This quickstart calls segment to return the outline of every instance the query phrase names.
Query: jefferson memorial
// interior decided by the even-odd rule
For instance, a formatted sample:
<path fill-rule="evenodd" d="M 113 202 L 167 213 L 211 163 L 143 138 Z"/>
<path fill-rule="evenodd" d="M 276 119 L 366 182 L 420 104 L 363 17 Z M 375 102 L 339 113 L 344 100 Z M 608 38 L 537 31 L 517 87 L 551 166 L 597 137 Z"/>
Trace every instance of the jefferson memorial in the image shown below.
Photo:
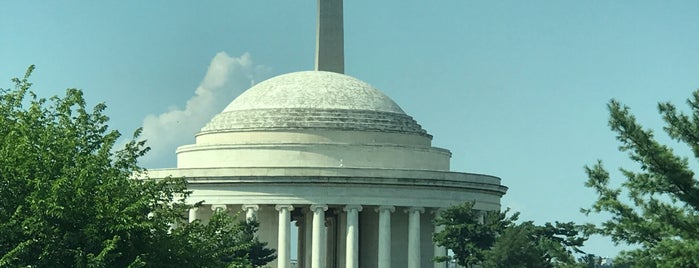
<path fill-rule="evenodd" d="M 475 200 L 475 208 L 481 210 L 499 210 L 501 198 L 507 190 L 498 177 L 450 171 L 450 150 L 431 146 L 432 136 L 388 97 L 366 82 L 344 74 L 344 61 L 342 0 L 318 0 L 316 70 L 290 73 L 271 78 L 252 87 L 235 99 L 220 113 L 211 119 L 196 136 L 194 144 L 181 146 L 177 150 L 177 168 L 149 170 L 150 178 L 163 178 L 167 176 L 187 177 L 192 194 L 188 202 L 194 203 L 204 200 L 203 205 L 189 211 L 189 220 L 207 220 L 217 209 L 232 214 L 243 213 L 247 219 L 256 218 L 260 223 L 258 237 L 277 250 L 278 259 L 267 265 L 282 268 L 291 267 L 291 244 L 295 243 L 297 266 L 307 268 L 446 267 L 446 263 L 432 263 L 433 255 L 447 255 L 447 249 L 433 245 L 432 236 L 436 230 L 433 221 L 441 209 Z M 298 239 L 291 240 L 292 224 L 298 229 Z"/>

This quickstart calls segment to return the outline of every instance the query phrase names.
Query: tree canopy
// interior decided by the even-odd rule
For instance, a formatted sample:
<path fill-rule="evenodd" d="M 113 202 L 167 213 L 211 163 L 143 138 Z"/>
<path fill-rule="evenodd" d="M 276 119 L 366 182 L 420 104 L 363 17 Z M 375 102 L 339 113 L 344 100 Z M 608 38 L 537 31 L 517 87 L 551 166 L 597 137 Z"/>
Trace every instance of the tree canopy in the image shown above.
<path fill-rule="evenodd" d="M 104 113 L 106 105 L 102 103 L 88 109 L 81 90 L 68 89 L 63 97 L 40 98 L 30 90 L 31 84 L 28 79 L 35 67 L 31 66 L 22 79 L 14 78 L 15 89 L 0 89 L 0 267 L 224 267 L 253 267 L 262 265 L 274 258 L 272 251 L 250 234 L 257 229 L 256 223 L 239 222 L 223 214 L 215 215 L 208 224 L 197 221 L 188 224 L 182 217 L 191 206 L 184 202 L 189 195 L 184 178 L 169 178 L 160 180 L 136 179 L 145 171 L 137 165 L 137 159 L 148 151 L 144 141 L 136 140 L 140 131 L 136 131 L 132 139 L 121 149 L 114 148 L 121 133 L 108 129 L 108 118 Z"/>
<path fill-rule="evenodd" d="M 487 252 L 484 262 L 484 267 L 500 267 L 504 268 L 525 267 L 578 267 L 582 266 L 576 260 L 574 254 L 585 253 L 580 248 L 588 238 L 584 233 L 586 226 L 575 224 L 571 222 L 563 223 L 557 222 L 553 224 L 549 223 L 539 227 L 529 220 L 523 223 L 511 225 L 504 229 L 492 247 Z"/>
<path fill-rule="evenodd" d="M 628 153 L 630 159 L 638 164 L 638 169 L 619 168 L 624 180 L 620 187 L 615 187 L 610 183 L 611 175 L 603 166 L 601 161 L 585 168 L 588 178 L 586 185 L 596 191 L 598 198 L 589 209 L 584 209 L 584 213 L 610 213 L 612 217 L 601 224 L 596 231 L 611 238 L 614 242 L 634 245 L 637 249 L 623 252 L 619 261 L 642 267 L 699 267 L 699 184 L 687 158 L 676 154 L 670 146 L 660 143 L 656 138 L 653 131 L 640 125 L 628 107 L 613 99 L 608 105 L 610 114 L 609 125 L 620 144 L 620 151 Z M 687 102 L 690 110 L 689 115 L 680 111 L 671 103 L 658 103 L 658 110 L 665 123 L 664 131 L 669 137 L 691 149 L 695 160 L 699 155 L 699 90 Z"/>
<path fill-rule="evenodd" d="M 510 217 L 506 217 L 506 213 L 494 212 L 484 212 L 473 209 L 475 202 L 468 202 L 461 205 L 454 206 L 441 211 L 439 215 L 435 220 L 435 226 L 443 226 L 443 230 L 434 234 L 434 240 L 437 245 L 446 247 L 454 252 L 454 256 L 435 256 L 435 261 L 440 262 L 448 261 L 453 259 L 460 265 L 469 267 L 484 260 L 485 251 L 491 247 L 495 242 L 496 236 L 517 219 L 518 215 L 517 213 Z"/>
<path fill-rule="evenodd" d="M 443 226 L 443 230 L 436 233 L 433 238 L 436 244 L 452 250 L 454 256 L 436 256 L 435 261 L 440 262 L 454 260 L 461 266 L 472 267 L 479 265 L 486 267 L 566 267 L 577 264 L 573 254 L 583 252 L 579 249 L 588 236 L 583 232 L 587 227 L 570 222 L 566 223 L 547 223 L 540 227 L 529 221 L 517 224 L 519 213 L 514 213 L 507 217 L 508 210 L 504 212 L 492 211 L 481 211 L 473 209 L 475 202 L 469 202 L 462 205 L 451 207 L 442 211 L 435 220 L 435 226 Z"/>

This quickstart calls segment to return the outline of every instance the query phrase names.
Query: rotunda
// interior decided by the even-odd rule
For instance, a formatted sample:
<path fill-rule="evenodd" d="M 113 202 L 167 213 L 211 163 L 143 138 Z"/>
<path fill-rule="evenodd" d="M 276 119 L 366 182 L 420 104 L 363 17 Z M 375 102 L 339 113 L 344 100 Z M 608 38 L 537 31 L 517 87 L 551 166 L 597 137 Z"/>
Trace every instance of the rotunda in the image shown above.
<path fill-rule="evenodd" d="M 387 96 L 367 83 L 322 66 L 323 59 L 317 59 L 317 70 L 283 74 L 255 85 L 239 96 L 202 128 L 195 138 L 195 143 L 177 148 L 177 168 L 148 171 L 151 178 L 174 176 L 186 177 L 192 192 L 189 202 L 204 201 L 203 205 L 190 211 L 189 220 L 206 220 L 216 209 L 232 213 L 243 212 L 247 218 L 256 218 L 260 223 L 259 238 L 277 250 L 278 258 L 269 267 L 290 267 L 291 256 L 296 255 L 299 267 L 447 267 L 443 264 L 432 264 L 434 254 L 445 255 L 447 250 L 433 245 L 432 236 L 435 228 L 432 222 L 440 209 L 470 201 L 480 210 L 500 210 L 500 199 L 508 189 L 494 176 L 450 171 L 450 150 L 431 146 L 432 136 Z M 342 0 L 319 0 L 319 23 L 339 23 L 329 34 L 331 39 L 342 38 Z M 319 51 L 323 43 L 323 25 L 319 25 Z M 336 67 L 343 59 L 337 58 L 328 60 Z M 291 241 L 292 228 L 297 230 L 298 239 Z M 329 45 L 330 49 L 338 49 L 338 45 Z M 297 251 L 291 254 L 292 243 Z"/>

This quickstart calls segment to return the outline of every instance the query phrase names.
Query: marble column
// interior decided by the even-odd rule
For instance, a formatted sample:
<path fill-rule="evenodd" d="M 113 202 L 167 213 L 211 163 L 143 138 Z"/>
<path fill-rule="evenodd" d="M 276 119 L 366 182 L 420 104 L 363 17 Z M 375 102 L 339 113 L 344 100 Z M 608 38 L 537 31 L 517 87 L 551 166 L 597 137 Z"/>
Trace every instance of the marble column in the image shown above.
<path fill-rule="evenodd" d="M 301 268 L 306 266 L 304 265 L 308 260 L 304 258 L 306 249 L 305 249 L 307 244 L 304 238 L 306 232 L 304 227 L 305 227 L 304 217 L 302 216 L 295 219 L 295 224 L 297 228 L 297 267 Z M 294 218 L 291 219 L 294 220 Z"/>
<path fill-rule="evenodd" d="M 362 210 L 362 206 L 356 205 L 348 205 L 343 209 L 346 213 L 347 222 L 346 224 L 347 228 L 346 231 L 345 264 L 345 268 L 358 268 L 358 259 L 359 241 L 358 232 L 359 224 L 358 217 L 359 217 L 358 213 Z"/>
<path fill-rule="evenodd" d="M 379 226 L 378 249 L 378 268 L 391 268 L 391 213 L 395 211 L 395 207 L 391 206 L 380 206 L 377 210 L 379 214 Z"/>
<path fill-rule="evenodd" d="M 242 210 L 246 212 L 245 213 L 246 221 L 256 220 L 257 217 L 257 213 L 259 209 L 259 205 L 253 204 L 244 204 L 246 205 L 242 205 Z"/>
<path fill-rule="evenodd" d="M 434 255 L 435 257 L 442 256 L 447 256 L 448 253 L 446 247 L 440 246 L 436 244 L 434 244 Z M 445 262 L 434 262 L 434 268 L 447 268 L 447 261 L 443 261 Z M 443 210 L 444 209 L 440 208 L 433 211 L 435 219 L 437 219 L 440 217 Z M 435 225 L 434 228 L 434 232 L 435 234 L 440 232 L 444 230 L 444 226 L 442 225 Z"/>
<path fill-rule="evenodd" d="M 291 222 L 290 213 L 293 209 L 293 205 L 276 205 L 275 208 L 279 212 L 278 233 L 278 237 L 277 260 L 278 268 L 291 268 L 290 255 L 290 236 L 291 228 L 290 224 Z"/>
<path fill-rule="evenodd" d="M 323 262 L 325 259 L 325 249 L 326 245 L 325 234 L 325 211 L 327 211 L 328 207 L 327 205 L 311 205 L 310 209 L 313 213 L 312 248 L 312 253 L 311 268 L 323 268 L 326 266 Z"/>
<path fill-rule="evenodd" d="M 323 238 L 320 240 L 325 242 L 322 251 L 321 256 L 323 256 L 321 263 L 326 264 L 326 267 L 333 267 L 335 263 L 337 248 L 336 240 L 337 238 L 337 223 L 336 218 L 335 211 L 328 210 L 325 214 L 325 232 L 323 232 Z"/>
<path fill-rule="evenodd" d="M 313 221 L 312 217 L 314 212 L 307 208 L 304 212 L 304 219 L 305 217 L 304 228 L 305 228 L 304 235 L 305 246 L 304 253 L 304 264 L 303 268 L 311 268 L 312 253 L 312 249 L 313 233 L 312 234 L 313 226 Z"/>
<path fill-rule="evenodd" d="M 212 211 L 217 212 L 225 212 L 227 210 L 227 206 L 224 204 L 212 204 L 211 207 Z"/>
<path fill-rule="evenodd" d="M 424 212 L 424 208 L 420 207 L 412 207 L 406 210 L 409 218 L 408 229 L 408 268 L 420 268 L 421 263 L 420 240 L 420 214 Z"/>
<path fill-rule="evenodd" d="M 189 209 L 189 217 L 188 219 L 190 223 L 196 221 L 198 217 L 198 212 L 199 208 L 198 207 L 194 207 Z"/>

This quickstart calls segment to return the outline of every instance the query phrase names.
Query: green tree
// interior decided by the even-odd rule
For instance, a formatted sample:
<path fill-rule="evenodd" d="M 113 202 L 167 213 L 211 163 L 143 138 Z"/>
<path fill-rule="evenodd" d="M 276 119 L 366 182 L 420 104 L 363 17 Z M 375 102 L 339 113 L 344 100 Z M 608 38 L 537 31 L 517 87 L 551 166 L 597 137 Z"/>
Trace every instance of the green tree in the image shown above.
<path fill-rule="evenodd" d="M 230 264 L 229 267 L 261 267 L 272 261 L 276 258 L 275 250 L 266 248 L 267 243 L 259 241 L 256 235 L 259 225 L 256 220 L 250 221 L 239 222 L 225 213 L 217 211 L 212 216 L 207 224 L 203 224 L 198 220 L 194 222 L 187 228 L 178 228 L 173 231 L 178 232 L 176 237 L 184 237 L 189 245 L 181 248 L 187 250 L 191 247 L 195 247 L 200 251 L 199 254 L 209 254 L 214 263 L 225 264 Z M 183 266 L 191 267 L 198 266 L 194 263 Z M 182 254 L 188 254 L 184 252 Z"/>
<path fill-rule="evenodd" d="M 433 238 L 436 244 L 452 250 L 454 256 L 436 256 L 435 261 L 439 262 L 455 260 L 457 264 L 468 267 L 476 265 L 485 265 L 485 267 L 577 267 L 574 254 L 584 253 L 579 249 L 587 239 L 587 225 L 577 225 L 572 222 L 563 223 L 557 222 L 538 226 L 529 221 L 519 224 L 515 223 L 519 216 L 519 212 L 508 217 L 506 212 L 473 210 L 474 201 L 443 210 L 435 221 L 435 226 L 443 226 L 443 230 L 436 233 Z"/>
<path fill-rule="evenodd" d="M 579 263 L 587 265 L 584 267 L 591 268 L 596 268 L 601 266 L 602 258 L 593 254 L 586 254 L 578 258 Z"/>
<path fill-rule="evenodd" d="M 240 222 L 235 221 L 233 218 L 221 212 L 216 212 L 211 218 L 209 224 L 205 226 L 207 229 L 206 234 L 220 242 L 213 244 L 214 248 L 209 249 L 215 252 L 217 248 L 226 249 L 219 252 L 217 257 L 224 262 L 229 263 L 234 263 L 242 265 L 245 267 L 261 267 L 272 261 L 276 258 L 275 250 L 266 248 L 267 243 L 259 241 L 256 235 L 258 230 L 259 224 L 256 220 Z"/>
<path fill-rule="evenodd" d="M 468 202 L 464 204 L 448 208 L 441 212 L 435 220 L 435 226 L 444 226 L 443 231 L 434 234 L 433 240 L 437 245 L 445 247 L 453 251 L 454 256 L 435 256 L 435 261 L 440 262 L 455 260 L 457 264 L 468 267 L 481 263 L 484 259 L 486 250 L 490 249 L 495 242 L 497 235 L 518 218 L 518 212 L 509 217 L 506 216 L 506 212 L 482 211 L 473 209 L 475 202 Z"/>
<path fill-rule="evenodd" d="M 136 131 L 134 138 L 121 149 L 115 150 L 114 145 L 121 134 L 107 128 L 108 117 L 103 114 L 106 106 L 101 103 L 89 110 L 80 90 L 68 89 L 64 97 L 40 98 L 30 90 L 31 84 L 28 79 L 34 68 L 30 66 L 23 79 L 13 79 L 15 89 L 0 89 L 0 267 L 235 267 L 241 253 L 249 254 L 253 249 L 244 245 L 260 246 L 259 241 L 241 239 L 240 234 L 257 228 L 245 226 L 224 217 L 215 217 L 208 225 L 197 222 L 190 224 L 184 220 L 185 211 L 193 206 L 183 203 L 189 195 L 185 179 L 171 178 L 161 180 L 133 179 L 144 175 L 144 169 L 137 166 L 137 159 L 148 151 L 144 141 L 136 141 L 140 131 Z"/>
<path fill-rule="evenodd" d="M 485 267 L 586 267 L 576 262 L 574 253 L 584 253 L 579 249 L 587 238 L 583 233 L 585 226 L 576 225 L 572 222 L 564 223 L 557 222 L 554 224 L 547 223 L 542 226 L 538 226 L 530 221 L 519 224 L 515 224 L 508 227 L 499 235 L 494 244 L 486 253 Z"/>
<path fill-rule="evenodd" d="M 689 165 L 688 158 L 675 154 L 671 148 L 657 141 L 652 130 L 643 128 L 631 113 L 629 108 L 613 100 L 607 105 L 610 113 L 609 126 L 617 135 L 617 139 L 621 144 L 620 151 L 629 153 L 629 158 L 638 164 L 639 168 L 635 170 L 620 168 L 624 181 L 619 187 L 610 186 L 610 174 L 599 160 L 595 165 L 584 167 L 589 178 L 586 185 L 596 191 L 598 198 L 589 209 L 582 210 L 586 213 L 610 213 L 612 217 L 601 224 L 596 231 L 611 238 L 614 242 L 634 245 L 639 248 L 622 253 L 619 259 L 621 262 L 643 267 L 699 267 L 699 186 Z M 687 102 L 690 109 L 689 115 L 678 111 L 672 103 L 659 103 L 658 110 L 666 124 L 664 130 L 672 139 L 687 146 L 692 150 L 695 158 L 699 157 L 699 90 Z M 628 198 L 623 198 L 622 193 L 628 194 Z"/>
<path fill-rule="evenodd" d="M 548 267 L 548 261 L 544 258 L 547 251 L 541 244 L 550 241 L 542 241 L 537 235 L 536 226 L 530 222 L 525 223 L 507 228 L 501 235 L 498 240 L 494 245 L 492 249 L 487 252 L 487 258 L 485 262 L 485 267 L 510 267 L 514 268 L 521 267 Z"/>

